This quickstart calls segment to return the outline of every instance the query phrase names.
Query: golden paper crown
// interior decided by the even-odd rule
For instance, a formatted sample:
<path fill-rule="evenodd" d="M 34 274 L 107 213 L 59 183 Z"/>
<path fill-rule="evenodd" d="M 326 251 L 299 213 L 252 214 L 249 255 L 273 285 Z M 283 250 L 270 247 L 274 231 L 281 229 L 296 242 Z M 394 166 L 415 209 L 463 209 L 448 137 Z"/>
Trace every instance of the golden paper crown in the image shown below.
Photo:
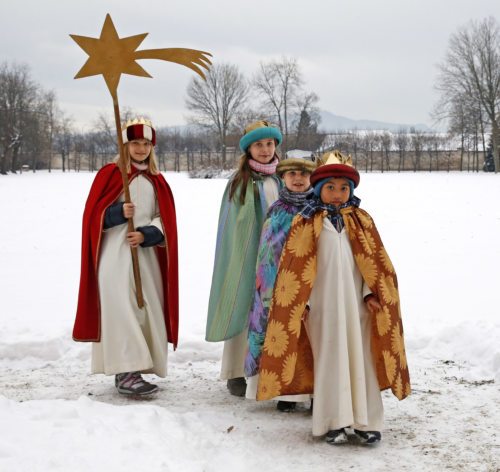
<path fill-rule="evenodd" d="M 323 163 L 323 165 L 337 164 L 341 164 L 346 165 L 353 167 L 352 159 L 351 155 L 345 155 L 341 153 L 341 152 L 337 150 L 333 150 L 323 154 L 321 160 Z"/>
<path fill-rule="evenodd" d="M 322 163 L 311 175 L 311 184 L 314 186 L 323 179 L 328 178 L 339 178 L 337 177 L 347 178 L 353 181 L 355 188 L 359 185 L 360 175 L 353 165 L 351 156 L 342 154 L 339 150 L 334 150 L 323 154 L 321 159 Z"/>
<path fill-rule="evenodd" d="M 122 125 L 122 130 L 124 130 L 130 126 L 137 125 L 144 125 L 148 126 L 153 129 L 154 129 L 153 125 L 151 121 L 142 117 L 138 118 L 130 119 Z"/>

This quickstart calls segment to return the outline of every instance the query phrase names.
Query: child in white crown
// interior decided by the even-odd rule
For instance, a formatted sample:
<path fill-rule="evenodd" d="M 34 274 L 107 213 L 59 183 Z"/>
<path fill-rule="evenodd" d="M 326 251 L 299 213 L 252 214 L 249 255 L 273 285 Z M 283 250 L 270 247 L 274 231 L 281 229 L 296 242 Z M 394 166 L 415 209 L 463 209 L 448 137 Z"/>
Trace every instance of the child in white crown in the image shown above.
<path fill-rule="evenodd" d="M 124 154 L 125 160 L 105 165 L 96 175 L 86 203 L 83 218 L 81 277 L 77 312 L 73 334 L 75 341 L 93 341 L 92 358 L 92 372 L 115 376 L 115 386 L 120 394 L 145 395 L 157 392 L 158 387 L 142 378 L 142 374 L 152 373 L 165 378 L 167 371 L 167 342 L 177 345 L 178 325 L 178 281 L 176 217 L 173 197 L 170 188 L 159 171 L 154 153 L 155 131 L 150 121 L 141 119 L 128 122 L 123 129 Z M 144 301 L 144 308 L 138 308 L 132 265 L 131 248 L 137 249 Z M 125 169 L 128 175 L 131 203 L 124 202 L 121 168 Z M 128 231 L 128 218 L 133 218 L 135 229 Z"/>

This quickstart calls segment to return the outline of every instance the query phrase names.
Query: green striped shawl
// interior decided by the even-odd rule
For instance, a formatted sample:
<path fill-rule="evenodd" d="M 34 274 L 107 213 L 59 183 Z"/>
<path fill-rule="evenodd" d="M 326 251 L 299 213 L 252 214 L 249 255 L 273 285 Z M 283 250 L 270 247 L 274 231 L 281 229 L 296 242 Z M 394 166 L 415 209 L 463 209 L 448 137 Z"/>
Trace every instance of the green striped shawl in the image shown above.
<path fill-rule="evenodd" d="M 229 202 L 229 195 L 231 179 L 226 187 L 222 201 L 219 218 L 214 268 L 209 302 L 206 335 L 206 341 L 216 342 L 229 339 L 241 333 L 246 327 L 248 323 L 248 317 L 255 288 L 256 266 L 256 261 L 260 235 L 267 207 L 262 186 L 263 180 L 258 175 L 248 181 L 244 205 L 239 204 L 239 189 Z M 274 176 L 279 188 L 282 183 Z"/>

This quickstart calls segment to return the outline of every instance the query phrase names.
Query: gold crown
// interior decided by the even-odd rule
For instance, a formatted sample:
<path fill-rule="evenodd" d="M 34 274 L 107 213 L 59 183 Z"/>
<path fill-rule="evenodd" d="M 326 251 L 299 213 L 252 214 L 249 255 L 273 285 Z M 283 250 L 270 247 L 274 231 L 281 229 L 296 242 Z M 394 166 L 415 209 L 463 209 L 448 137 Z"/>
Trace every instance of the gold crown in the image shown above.
<path fill-rule="evenodd" d="M 321 160 L 323 163 L 323 165 L 337 164 L 341 164 L 346 165 L 353 167 L 351 155 L 345 155 L 341 153 L 341 152 L 337 150 L 333 150 L 323 154 Z"/>
<path fill-rule="evenodd" d="M 125 123 L 123 124 L 122 129 L 123 130 L 127 129 L 129 126 L 138 125 L 144 125 L 148 126 L 153 129 L 155 129 L 154 128 L 151 121 L 142 117 L 138 118 L 135 118 L 131 120 L 129 120 Z"/>
<path fill-rule="evenodd" d="M 273 127 L 275 126 L 268 121 L 266 120 L 258 120 L 247 125 L 244 130 L 244 134 L 246 134 L 256 129 L 264 127 Z"/>

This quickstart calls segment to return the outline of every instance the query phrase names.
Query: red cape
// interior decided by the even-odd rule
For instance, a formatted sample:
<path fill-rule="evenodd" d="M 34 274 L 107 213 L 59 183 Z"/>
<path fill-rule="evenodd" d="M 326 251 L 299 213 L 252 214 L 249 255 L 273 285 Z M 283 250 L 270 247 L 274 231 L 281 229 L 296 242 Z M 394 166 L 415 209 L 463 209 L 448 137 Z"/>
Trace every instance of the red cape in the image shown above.
<path fill-rule="evenodd" d="M 121 174 L 116 164 L 106 164 L 97 174 L 90 190 L 83 215 L 82 240 L 81 273 L 77 312 L 73 332 L 73 340 L 99 342 L 101 333 L 99 292 L 97 275 L 98 271 L 100 244 L 102 235 L 105 210 L 118 199 L 123 190 Z M 164 316 L 168 341 L 176 347 L 178 340 L 178 255 L 176 217 L 173 195 L 169 186 L 161 174 L 154 175 L 145 172 L 144 176 L 150 180 L 154 188 L 165 233 L 166 247 L 155 247 L 162 275 L 164 298 Z M 135 168 L 129 176 L 129 181 L 136 177 L 139 173 Z"/>

